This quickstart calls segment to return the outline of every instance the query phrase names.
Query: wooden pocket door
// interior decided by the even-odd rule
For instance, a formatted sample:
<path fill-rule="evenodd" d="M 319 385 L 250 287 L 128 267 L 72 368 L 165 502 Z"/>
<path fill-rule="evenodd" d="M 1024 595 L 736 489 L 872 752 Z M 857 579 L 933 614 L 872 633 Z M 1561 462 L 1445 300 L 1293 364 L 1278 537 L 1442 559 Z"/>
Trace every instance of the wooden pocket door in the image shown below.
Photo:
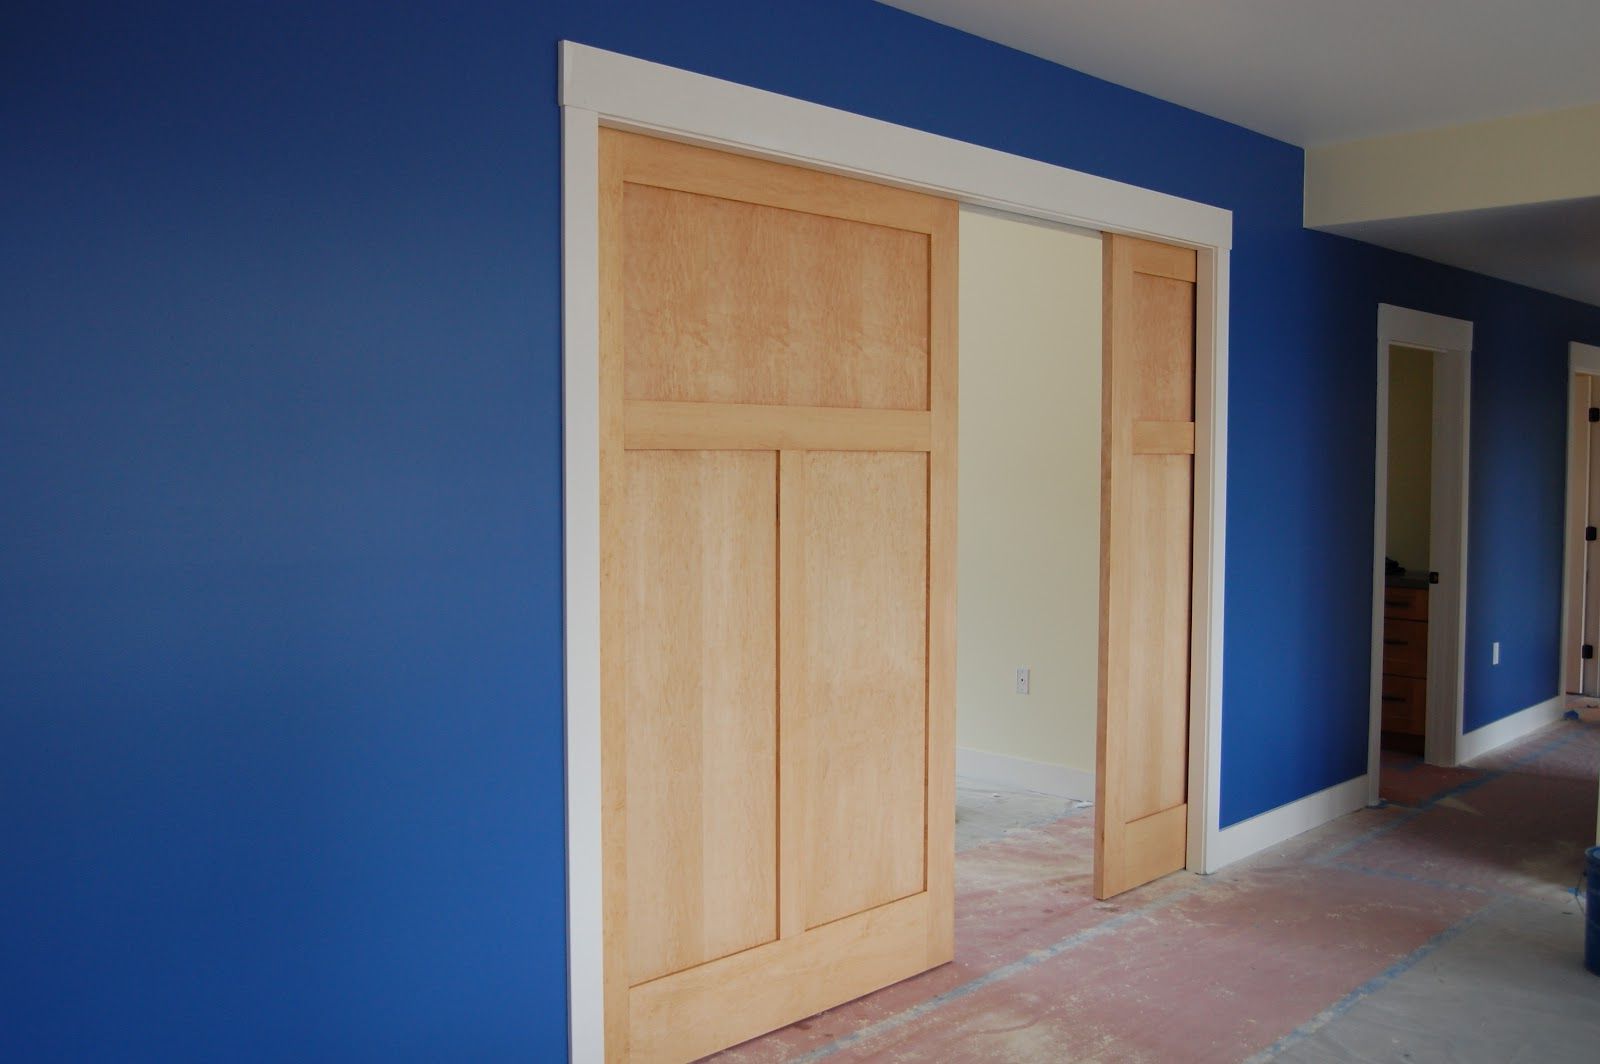
<path fill-rule="evenodd" d="M 602 779 L 607 1057 L 614 1060 L 689 1061 L 942 963 L 953 955 L 953 769 L 956 205 L 951 201 L 608 129 L 601 140 L 601 299 Z"/>

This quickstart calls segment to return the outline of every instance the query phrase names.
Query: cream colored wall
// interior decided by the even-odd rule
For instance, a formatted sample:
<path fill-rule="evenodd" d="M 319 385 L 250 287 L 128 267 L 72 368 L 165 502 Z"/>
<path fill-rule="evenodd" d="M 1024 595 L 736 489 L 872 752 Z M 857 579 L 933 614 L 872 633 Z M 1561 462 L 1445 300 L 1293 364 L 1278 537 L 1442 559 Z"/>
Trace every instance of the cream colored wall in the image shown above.
<path fill-rule="evenodd" d="M 1433 367 L 1433 352 L 1396 346 L 1390 348 L 1387 537 L 1386 554 L 1413 570 L 1429 570 Z"/>
<path fill-rule="evenodd" d="M 1600 106 L 1594 105 L 1312 148 L 1305 153 L 1304 220 L 1307 227 L 1600 196 Z"/>
<path fill-rule="evenodd" d="M 1092 773 L 1094 769 L 1098 657 L 1101 352 L 1101 238 L 1094 234 L 964 208 L 960 222 L 960 359 L 957 738 L 959 747 Z M 1015 694 L 1015 669 L 1032 668 L 1032 693 Z"/>

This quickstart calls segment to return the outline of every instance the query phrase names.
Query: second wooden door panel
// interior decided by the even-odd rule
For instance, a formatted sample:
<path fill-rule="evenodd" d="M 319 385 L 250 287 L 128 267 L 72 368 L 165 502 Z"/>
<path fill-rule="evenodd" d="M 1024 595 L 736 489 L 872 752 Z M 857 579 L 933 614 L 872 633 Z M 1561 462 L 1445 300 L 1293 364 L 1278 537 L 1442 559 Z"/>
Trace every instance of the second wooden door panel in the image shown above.
<path fill-rule="evenodd" d="M 1198 273 L 1195 251 L 1109 234 L 1104 239 L 1105 313 L 1102 438 L 1102 665 L 1097 762 L 1096 897 L 1106 898 L 1183 866 L 1186 851 L 1195 422 L 1195 297 Z"/>

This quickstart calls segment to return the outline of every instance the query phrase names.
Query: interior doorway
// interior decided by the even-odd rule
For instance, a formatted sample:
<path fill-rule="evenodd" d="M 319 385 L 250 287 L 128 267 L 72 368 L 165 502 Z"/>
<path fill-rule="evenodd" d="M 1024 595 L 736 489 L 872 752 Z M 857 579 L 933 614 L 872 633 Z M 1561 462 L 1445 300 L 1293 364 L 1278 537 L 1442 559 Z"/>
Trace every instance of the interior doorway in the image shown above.
<path fill-rule="evenodd" d="M 602 634 L 606 629 L 601 590 L 607 557 L 603 498 L 619 496 L 603 473 L 627 464 L 601 460 L 601 439 L 617 437 L 616 412 L 623 411 L 622 450 L 657 451 L 650 443 L 665 431 L 685 450 L 727 449 L 731 434 L 773 420 L 769 411 L 749 420 L 730 415 L 709 436 L 682 422 L 688 410 L 636 408 L 644 419 L 628 434 L 626 402 L 600 372 L 601 335 L 618 320 L 615 298 L 602 299 L 600 279 L 614 263 L 615 245 L 601 239 L 601 132 L 617 127 L 817 171 L 858 177 L 889 186 L 1109 232 L 1138 231 L 1193 249 L 1192 329 L 1194 340 L 1192 667 L 1190 687 L 1196 722 L 1189 735 L 1187 864 L 1197 870 L 1212 870 L 1228 839 L 1218 823 L 1220 740 L 1221 583 L 1224 534 L 1228 269 L 1231 222 L 1226 212 L 1074 172 L 566 42 L 563 46 L 564 404 L 566 553 L 569 941 L 572 1055 L 583 1060 L 626 1055 L 626 1039 L 611 1036 L 607 954 L 627 930 L 602 903 L 610 853 L 602 823 L 620 804 L 618 781 L 603 770 Z M 831 408 L 783 420 L 756 449 L 805 449 L 792 441 L 844 425 Z M 894 442 L 917 451 L 923 434 L 915 418 L 860 436 L 875 449 Z M 639 1019 L 649 1021 L 659 994 L 641 993 Z M 854 210 L 848 197 L 819 203 L 824 212 Z M 906 908 L 892 903 L 864 911 L 895 916 Z M 1171 433 L 1164 430 L 1144 441 L 1172 447 Z M 652 275 L 670 290 L 675 270 Z M 658 187 L 681 193 L 669 174 Z M 907 511 L 893 507 L 886 519 L 904 519 Z M 759 285 L 765 274 L 741 275 Z M 843 920 L 819 926 L 847 929 Z"/>
<path fill-rule="evenodd" d="M 694 1060 L 937 967 L 954 957 L 956 466 L 960 277 L 1033 289 L 989 320 L 975 368 L 1017 373 L 1009 394 L 1047 391 L 1042 362 L 1077 362 L 1036 410 L 1004 399 L 962 432 L 983 442 L 1012 427 L 1005 465 L 1037 461 L 1041 483 L 1066 466 L 1089 472 L 1056 500 L 1095 539 L 1075 627 L 1059 632 L 1038 664 L 1097 681 L 1072 700 L 1094 720 L 1091 885 L 1080 904 L 1120 894 L 1185 867 L 1188 845 L 1198 259 L 1195 249 L 1114 234 L 1089 239 L 1099 270 L 1067 272 L 1028 241 L 1064 230 L 973 215 L 1014 235 L 1012 241 L 968 241 L 968 272 L 957 272 L 960 210 L 954 200 L 610 128 L 600 132 L 600 464 L 604 901 L 611 936 L 605 961 L 608 1053 L 618 1059 Z M 1060 515 L 1023 515 L 1014 502 L 986 502 L 1002 518 L 984 553 L 1019 554 L 1029 526 L 1048 543 L 1035 565 L 1070 549 Z M 1066 420 L 1077 397 L 1082 439 L 1061 448 L 1043 437 Z M 754 986 L 736 1012 L 723 1007 L 732 988 Z M 1071 853 L 1047 853 L 1042 868 L 1071 864 Z M 1059 660 L 1081 643 L 1087 667 Z M 1062 350 L 1071 332 L 1091 333 L 1074 351 Z"/>
<path fill-rule="evenodd" d="M 1429 662 L 1428 629 L 1430 594 L 1439 577 L 1432 564 L 1436 553 L 1431 534 L 1432 498 L 1433 386 L 1437 353 L 1396 344 L 1390 347 L 1388 414 L 1388 504 L 1386 528 L 1381 745 L 1385 752 L 1422 757 L 1425 746 Z"/>
<path fill-rule="evenodd" d="M 1094 895 L 1104 899 L 1184 866 L 1187 843 L 1195 424 L 1195 253 L 1188 249 L 964 207 L 961 216 L 961 462 L 965 483 L 960 502 L 957 764 L 971 783 L 1094 803 Z"/>
<path fill-rule="evenodd" d="M 1471 323 L 1384 305 L 1379 312 L 1369 777 L 1369 801 L 1402 800 L 1411 789 L 1407 777 L 1421 766 L 1454 767 L 1461 733 L 1466 581 L 1471 339 Z"/>
<path fill-rule="evenodd" d="M 1561 669 L 1561 690 L 1582 705 L 1600 700 L 1600 546 L 1594 530 L 1600 526 L 1600 347 L 1573 342 L 1569 354 L 1569 373 L 1567 493 L 1564 528 L 1564 564 Z"/>

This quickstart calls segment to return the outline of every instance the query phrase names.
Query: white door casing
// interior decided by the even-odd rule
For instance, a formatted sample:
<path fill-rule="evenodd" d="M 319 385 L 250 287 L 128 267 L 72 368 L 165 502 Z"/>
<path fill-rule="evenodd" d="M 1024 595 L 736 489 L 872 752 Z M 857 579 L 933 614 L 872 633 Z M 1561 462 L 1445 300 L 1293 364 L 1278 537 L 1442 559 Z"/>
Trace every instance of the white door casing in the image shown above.
<path fill-rule="evenodd" d="M 577 1062 L 603 1060 L 599 670 L 599 403 L 598 129 L 603 124 L 947 196 L 960 202 L 1102 231 L 1130 234 L 1195 248 L 1198 255 L 1193 663 L 1188 868 L 1204 873 L 1245 855 L 1241 847 L 1219 845 L 1229 295 L 1232 216 L 1227 210 L 847 112 L 569 42 L 561 43 L 561 98 L 563 113 L 563 283 L 565 671 L 570 1055 Z"/>

